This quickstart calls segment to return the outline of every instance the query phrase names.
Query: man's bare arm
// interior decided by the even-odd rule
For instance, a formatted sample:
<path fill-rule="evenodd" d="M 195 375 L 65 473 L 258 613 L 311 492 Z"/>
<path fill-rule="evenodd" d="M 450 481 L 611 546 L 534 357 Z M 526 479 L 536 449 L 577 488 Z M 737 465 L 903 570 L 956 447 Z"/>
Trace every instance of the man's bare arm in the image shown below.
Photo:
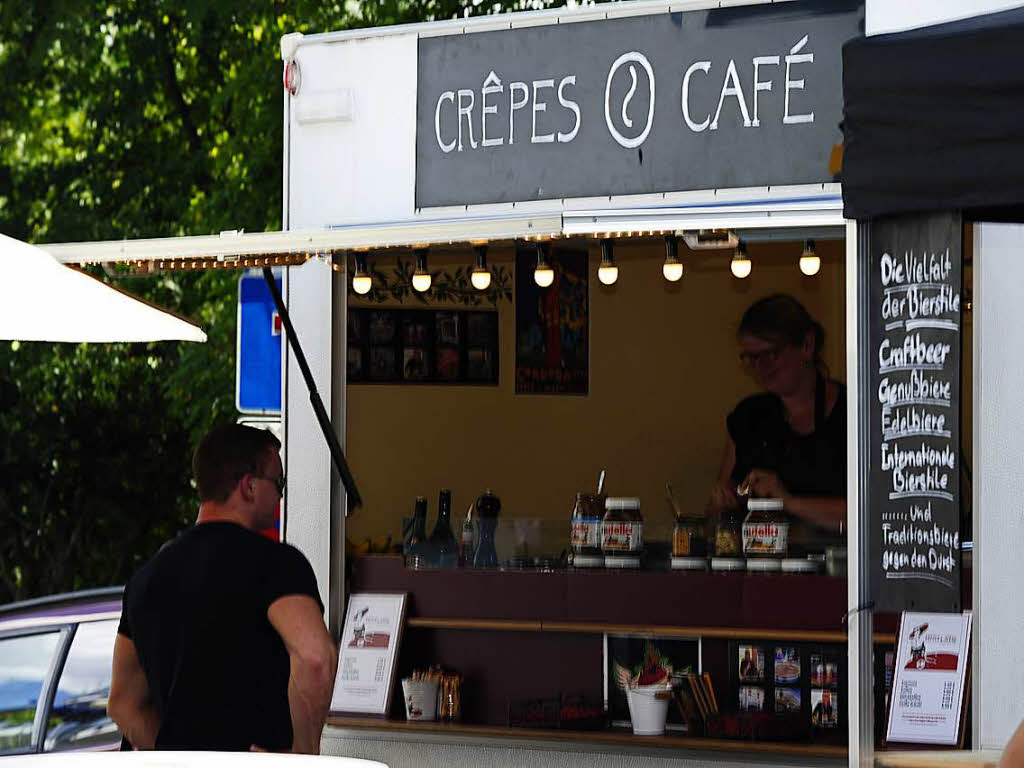
<path fill-rule="evenodd" d="M 152 702 L 147 681 L 132 640 L 118 633 L 115 640 L 110 691 L 107 708 L 108 714 L 135 749 L 153 749 L 160 726 L 159 716 Z"/>
<path fill-rule="evenodd" d="M 332 693 L 337 663 L 337 649 L 325 625 L 317 602 L 307 595 L 288 595 L 273 602 L 268 609 L 268 618 L 284 642 L 290 657 L 290 671 L 288 694 L 293 730 L 293 753 L 319 754 L 321 737 Z"/>

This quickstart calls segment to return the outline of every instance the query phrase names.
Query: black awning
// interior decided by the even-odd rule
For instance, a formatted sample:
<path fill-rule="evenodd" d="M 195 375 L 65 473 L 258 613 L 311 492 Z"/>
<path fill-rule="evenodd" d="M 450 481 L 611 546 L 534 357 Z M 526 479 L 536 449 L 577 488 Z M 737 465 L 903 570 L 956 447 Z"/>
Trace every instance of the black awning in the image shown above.
<path fill-rule="evenodd" d="M 961 209 L 968 218 L 1024 221 L 1024 8 L 898 33 L 853 39 L 843 48 L 844 116 L 844 155 L 842 177 L 845 216 L 854 220 L 910 211 Z"/>

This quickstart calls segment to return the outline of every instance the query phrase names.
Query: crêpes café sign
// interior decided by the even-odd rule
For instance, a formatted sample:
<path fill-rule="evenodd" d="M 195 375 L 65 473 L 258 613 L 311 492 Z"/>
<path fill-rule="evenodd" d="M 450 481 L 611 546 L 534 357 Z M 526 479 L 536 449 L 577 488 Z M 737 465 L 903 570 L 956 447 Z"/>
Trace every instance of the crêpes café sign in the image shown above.
<path fill-rule="evenodd" d="M 725 186 L 808 183 L 831 180 L 827 158 L 838 136 L 842 105 L 841 43 L 858 33 L 863 13 L 858 4 L 804 2 L 676 13 L 428 38 L 419 40 L 417 124 L 417 206 L 429 206 L 668 191 Z"/>

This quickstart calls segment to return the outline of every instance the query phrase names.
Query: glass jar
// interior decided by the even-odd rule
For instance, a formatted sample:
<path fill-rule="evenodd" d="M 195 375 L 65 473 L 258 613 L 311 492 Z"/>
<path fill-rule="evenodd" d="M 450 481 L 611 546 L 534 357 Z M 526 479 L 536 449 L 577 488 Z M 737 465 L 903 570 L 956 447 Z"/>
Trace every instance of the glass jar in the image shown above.
<path fill-rule="evenodd" d="M 724 512 L 716 526 L 715 535 L 715 557 L 722 558 L 739 558 L 742 554 L 742 526 L 738 512 Z"/>
<path fill-rule="evenodd" d="M 702 517 L 683 517 L 676 518 L 673 530 L 671 568 L 679 570 L 702 570 L 707 568 L 706 553 L 706 520 Z"/>
<path fill-rule="evenodd" d="M 748 500 L 748 513 L 743 523 L 742 533 L 743 551 L 747 558 L 747 570 L 780 570 L 782 561 L 788 554 L 788 540 L 789 524 L 785 515 L 783 500 L 775 498 L 763 498 Z"/>
<path fill-rule="evenodd" d="M 602 550 L 604 557 L 605 568 L 639 568 L 643 546 L 643 523 L 640 511 L 640 498 L 607 498 L 605 504 L 605 513 L 602 523 Z"/>
<path fill-rule="evenodd" d="M 573 559 L 572 563 L 575 568 L 591 568 L 604 566 L 604 557 L 602 551 L 602 527 L 604 512 L 604 495 L 577 493 L 571 519 L 571 547 Z"/>

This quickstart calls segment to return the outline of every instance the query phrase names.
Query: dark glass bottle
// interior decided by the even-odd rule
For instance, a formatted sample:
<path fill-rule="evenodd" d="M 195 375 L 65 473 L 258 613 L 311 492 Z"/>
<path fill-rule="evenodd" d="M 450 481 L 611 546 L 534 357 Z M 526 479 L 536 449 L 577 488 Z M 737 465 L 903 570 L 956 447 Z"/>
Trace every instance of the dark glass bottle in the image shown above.
<path fill-rule="evenodd" d="M 489 489 L 476 501 L 476 507 L 478 514 L 479 540 L 473 556 L 472 566 L 476 568 L 496 568 L 498 564 L 495 546 L 495 532 L 501 507 L 500 500 Z"/>
<path fill-rule="evenodd" d="M 444 568 L 453 568 L 457 566 L 458 552 L 458 544 L 451 526 L 451 491 L 447 489 L 440 490 L 437 521 L 429 540 L 435 561 L 434 566 Z"/>
<path fill-rule="evenodd" d="M 427 499 L 421 496 L 416 498 L 413 517 L 409 523 L 407 534 L 403 544 L 403 552 L 407 567 L 423 567 L 427 565 L 427 536 L 425 532 L 427 512 Z"/>

